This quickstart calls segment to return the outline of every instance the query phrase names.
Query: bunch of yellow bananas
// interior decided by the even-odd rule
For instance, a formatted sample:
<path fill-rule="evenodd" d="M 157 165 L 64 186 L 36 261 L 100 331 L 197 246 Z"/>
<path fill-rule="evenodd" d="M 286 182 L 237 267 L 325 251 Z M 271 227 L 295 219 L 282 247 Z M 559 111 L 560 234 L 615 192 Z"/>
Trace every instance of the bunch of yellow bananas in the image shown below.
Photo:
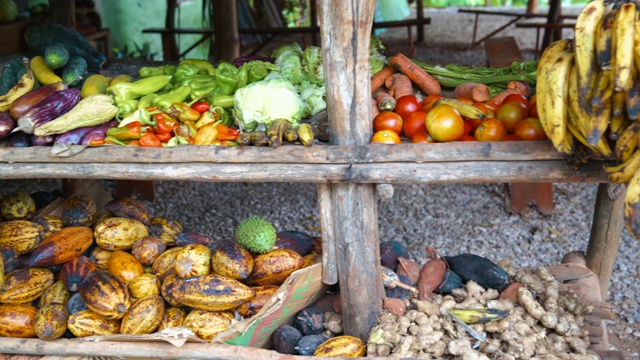
<path fill-rule="evenodd" d="M 537 81 L 537 97 L 539 117 L 546 132 L 558 151 L 568 154 L 576 154 L 578 141 L 590 152 L 591 157 L 618 161 L 619 165 L 605 167 L 611 182 L 628 184 L 625 202 L 625 218 L 628 230 L 640 240 L 640 155 L 638 143 L 640 134 L 638 115 L 640 108 L 640 23 L 636 2 L 592 0 L 581 11 L 576 21 L 573 41 L 564 39 L 554 42 L 543 53 L 538 64 Z"/>

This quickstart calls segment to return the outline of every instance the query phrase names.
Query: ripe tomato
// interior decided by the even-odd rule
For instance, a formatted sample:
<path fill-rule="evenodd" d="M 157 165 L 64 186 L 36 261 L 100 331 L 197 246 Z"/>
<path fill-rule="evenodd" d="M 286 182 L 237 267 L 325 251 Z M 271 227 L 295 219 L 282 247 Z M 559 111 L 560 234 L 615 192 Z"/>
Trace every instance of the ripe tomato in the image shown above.
<path fill-rule="evenodd" d="M 500 141 L 507 135 L 507 131 L 505 125 L 499 120 L 492 118 L 488 118 L 483 120 L 478 128 L 474 131 L 474 137 L 479 141 Z"/>
<path fill-rule="evenodd" d="M 416 96 L 412 95 L 404 95 L 396 100 L 396 105 L 394 111 L 404 119 L 405 119 L 412 113 L 422 108 L 422 103 Z"/>
<path fill-rule="evenodd" d="M 534 117 L 539 118 L 537 103 L 536 99 L 537 99 L 536 95 L 535 94 L 529 98 L 529 117 Z"/>
<path fill-rule="evenodd" d="M 520 102 L 511 101 L 501 104 L 496 114 L 496 118 L 504 123 L 508 132 L 511 133 L 513 132 L 517 123 L 524 118 L 528 117 L 528 111 L 527 106 Z"/>
<path fill-rule="evenodd" d="M 464 125 L 464 135 L 466 135 L 470 134 L 474 131 L 476 126 L 475 125 L 470 119 L 464 118 L 463 117 Z"/>
<path fill-rule="evenodd" d="M 459 112 L 449 105 L 438 104 L 427 113 L 426 122 L 427 131 L 433 139 L 439 142 L 445 142 L 458 140 L 464 134 L 464 122 Z"/>
<path fill-rule="evenodd" d="M 502 104 L 505 104 L 509 102 L 519 102 L 523 104 L 528 108 L 529 104 L 529 103 L 528 99 L 524 96 L 519 94 L 509 94 L 503 99 Z"/>
<path fill-rule="evenodd" d="M 484 104 L 491 109 L 495 118 L 495 115 L 500 105 L 493 101 L 489 100 L 488 100 L 483 103 Z"/>
<path fill-rule="evenodd" d="M 524 139 L 518 135 L 514 134 L 509 134 L 503 138 L 502 141 L 521 141 Z"/>
<path fill-rule="evenodd" d="M 208 102 L 201 100 L 199 100 L 192 104 L 191 107 L 193 109 L 200 113 L 204 113 L 205 111 L 209 110 L 210 106 Z"/>
<path fill-rule="evenodd" d="M 417 133 L 411 138 L 411 142 L 414 143 L 435 143 L 436 141 L 428 134 L 426 130 L 424 130 Z"/>
<path fill-rule="evenodd" d="M 425 122 L 427 114 L 426 112 L 419 110 L 411 114 L 404 120 L 403 125 L 402 131 L 405 136 L 410 139 L 419 131 L 426 131 L 426 124 Z"/>
<path fill-rule="evenodd" d="M 421 110 L 425 112 L 427 112 L 433 108 L 435 102 L 443 98 L 443 96 L 436 94 L 431 94 L 429 95 L 423 99 L 423 104 Z"/>
<path fill-rule="evenodd" d="M 461 138 L 457 140 L 460 141 L 477 141 L 477 139 L 471 135 L 469 134 L 464 134 Z"/>
<path fill-rule="evenodd" d="M 495 117 L 495 115 L 493 107 L 489 105 L 486 103 L 474 103 L 473 106 L 480 110 L 484 113 L 486 117 Z"/>
<path fill-rule="evenodd" d="M 401 144 L 401 139 L 398 133 L 388 129 L 375 132 L 373 136 L 371 141 L 372 143 L 393 144 Z"/>
<path fill-rule="evenodd" d="M 395 132 L 399 135 L 402 131 L 403 125 L 403 119 L 397 113 L 389 111 L 382 111 L 374 118 L 373 123 L 373 131 L 376 132 L 387 129 Z"/>
<path fill-rule="evenodd" d="M 514 134 L 519 136 L 525 140 L 544 140 L 548 139 L 547 135 L 544 130 L 539 119 L 534 117 L 528 117 L 518 122 L 515 128 Z"/>

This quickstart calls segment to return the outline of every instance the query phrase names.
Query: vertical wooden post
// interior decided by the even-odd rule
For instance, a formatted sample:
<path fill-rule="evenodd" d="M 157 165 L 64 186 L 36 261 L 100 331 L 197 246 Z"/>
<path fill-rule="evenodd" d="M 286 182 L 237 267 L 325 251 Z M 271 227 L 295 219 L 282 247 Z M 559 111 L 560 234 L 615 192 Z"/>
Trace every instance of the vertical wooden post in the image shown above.
<path fill-rule="evenodd" d="M 603 301 L 606 301 L 610 279 L 618 252 L 621 234 L 624 224 L 624 200 L 625 186 L 614 184 L 604 183 L 599 185 L 597 193 L 590 238 L 586 254 L 586 261 L 587 267 L 593 271 L 598 277 Z"/>
<path fill-rule="evenodd" d="M 375 0 L 345 1 L 319 0 L 319 19 L 327 100 L 328 115 L 331 132 L 331 143 L 337 145 L 360 145 L 369 143 L 371 135 L 370 79 L 368 57 L 375 4 Z M 373 184 L 332 184 L 327 187 L 319 187 L 321 198 L 329 197 L 331 201 L 330 211 L 320 211 L 325 217 L 322 224 L 333 223 L 333 235 L 341 295 L 345 333 L 366 339 L 382 310 L 383 287 L 379 271 L 379 240 L 375 188 Z"/>
<path fill-rule="evenodd" d="M 163 52 L 163 56 L 165 61 L 174 61 L 179 60 L 179 53 L 178 46 L 176 41 L 175 34 L 170 33 L 168 34 L 163 34 L 162 39 Z M 167 0 L 167 12 L 165 18 L 165 28 L 169 30 L 175 29 L 175 12 L 177 5 L 177 0 Z"/>
<path fill-rule="evenodd" d="M 215 34 L 213 55 L 216 62 L 223 60 L 226 61 L 231 61 L 240 56 L 240 44 L 238 30 L 237 1 L 213 1 L 214 11 L 214 17 L 213 21 Z"/>
<path fill-rule="evenodd" d="M 64 25 L 73 29 L 75 28 L 75 2 L 68 0 L 50 0 L 51 21 Z"/>

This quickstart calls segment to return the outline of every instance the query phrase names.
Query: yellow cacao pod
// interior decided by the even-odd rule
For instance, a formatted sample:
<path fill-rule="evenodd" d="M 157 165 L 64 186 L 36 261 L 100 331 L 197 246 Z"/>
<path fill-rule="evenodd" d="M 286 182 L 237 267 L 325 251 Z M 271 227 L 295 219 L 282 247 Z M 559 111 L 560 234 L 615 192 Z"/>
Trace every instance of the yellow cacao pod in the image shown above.
<path fill-rule="evenodd" d="M 165 308 L 164 301 L 160 295 L 152 295 L 140 299 L 133 304 L 121 320 L 121 324 L 120 333 L 125 334 L 149 334 L 154 332 L 162 322 Z"/>
<path fill-rule="evenodd" d="M 193 331 L 196 335 L 202 339 L 210 342 L 215 336 L 222 332 L 226 331 L 229 327 L 234 316 L 229 312 L 209 311 L 195 309 L 188 314 L 183 323 L 183 326 L 187 327 Z"/>
<path fill-rule="evenodd" d="M 132 248 L 135 241 L 149 235 L 147 227 L 141 222 L 134 219 L 119 217 L 112 217 L 104 220 L 95 226 L 94 235 L 97 244 L 101 247 L 108 250 L 128 250 Z"/>
<path fill-rule="evenodd" d="M 69 316 L 67 327 L 76 337 L 99 336 L 113 335 L 119 333 L 120 325 L 120 321 L 115 319 L 108 319 L 90 310 L 81 310 Z"/>

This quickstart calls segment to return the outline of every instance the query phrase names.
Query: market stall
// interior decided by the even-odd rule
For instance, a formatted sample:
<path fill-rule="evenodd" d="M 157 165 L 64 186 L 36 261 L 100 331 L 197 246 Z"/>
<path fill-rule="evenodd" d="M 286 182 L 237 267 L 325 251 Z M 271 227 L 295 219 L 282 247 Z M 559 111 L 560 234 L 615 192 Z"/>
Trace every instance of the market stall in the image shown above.
<path fill-rule="evenodd" d="M 369 45 L 375 1 L 334 2 L 323 0 L 318 2 L 319 25 L 323 56 L 331 144 L 311 147 L 285 146 L 273 149 L 262 147 L 175 147 L 162 149 L 117 147 L 86 148 L 70 156 L 55 156 L 46 148 L 0 148 L 0 179 L 41 178 L 159 180 L 207 181 L 313 182 L 318 184 L 318 201 L 322 220 L 323 264 L 323 281 L 327 284 L 340 283 L 344 333 L 366 339 L 382 313 L 383 285 L 380 277 L 379 246 L 376 201 L 376 184 L 413 183 L 540 182 L 600 182 L 586 264 L 599 278 L 602 292 L 606 294 L 623 224 L 621 192 L 613 191 L 617 185 L 608 184 L 600 161 L 591 161 L 584 164 L 572 164 L 548 142 L 507 143 L 493 142 L 435 144 L 426 152 L 412 144 L 389 146 L 371 143 L 371 100 L 369 68 Z M 4 338 L 0 344 L 0 352 L 67 355 L 78 354 L 157 358 L 159 353 L 166 357 L 225 358 L 267 355 L 255 349 L 239 350 L 216 344 L 188 344 L 183 348 L 171 349 L 166 344 L 141 347 L 138 343 L 92 343 L 71 347 L 68 340 L 48 342 Z"/>

